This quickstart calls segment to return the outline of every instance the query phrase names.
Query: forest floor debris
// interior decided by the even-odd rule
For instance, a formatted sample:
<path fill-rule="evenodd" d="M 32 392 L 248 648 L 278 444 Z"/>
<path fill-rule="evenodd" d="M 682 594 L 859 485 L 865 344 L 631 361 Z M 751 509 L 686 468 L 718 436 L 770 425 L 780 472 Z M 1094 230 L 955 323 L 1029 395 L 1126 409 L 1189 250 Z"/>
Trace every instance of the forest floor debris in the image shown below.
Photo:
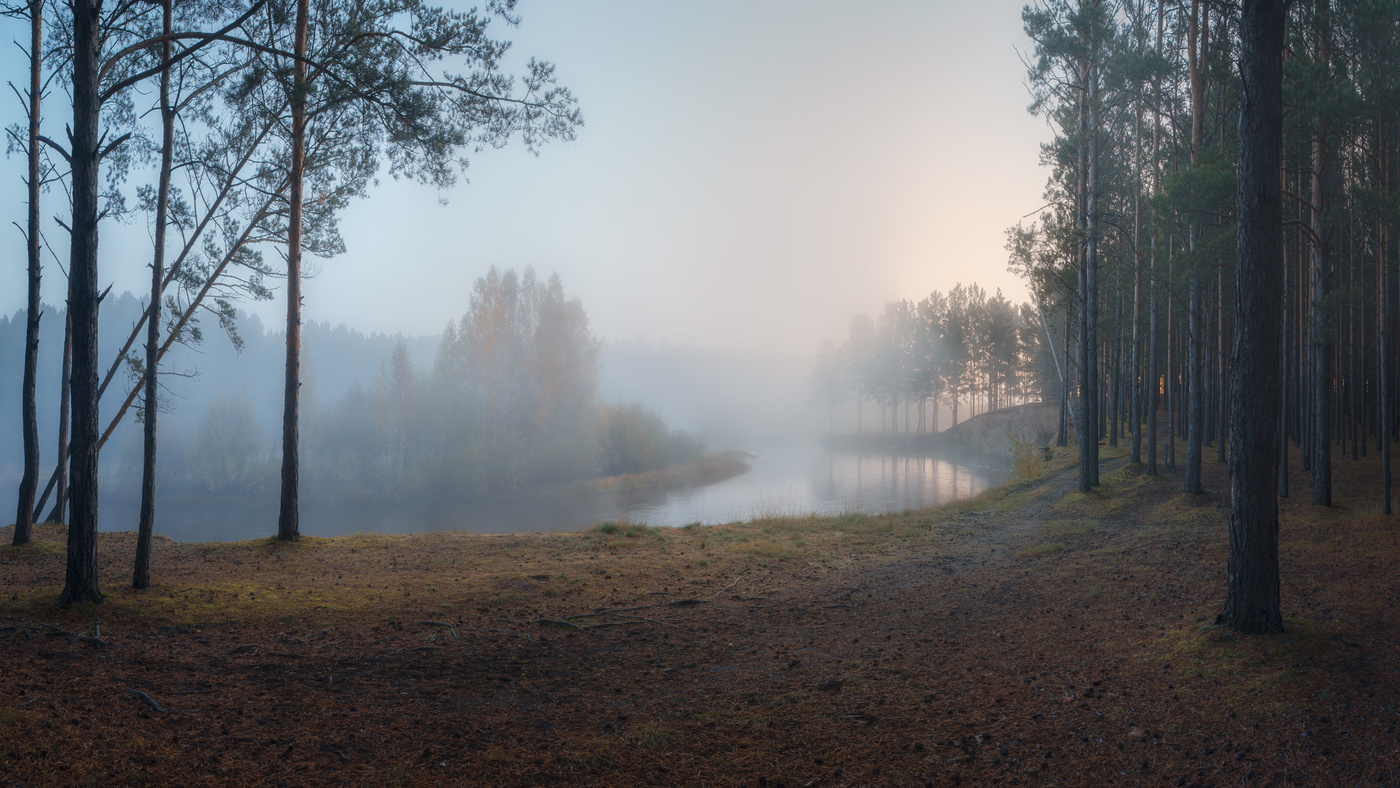
<path fill-rule="evenodd" d="M 772 519 L 716 527 L 592 529 L 576 533 L 484 536 L 458 533 L 208 544 L 156 543 L 151 590 L 128 588 L 135 534 L 106 532 L 99 537 L 105 604 L 65 610 L 54 608 L 64 569 L 61 527 L 40 526 L 37 545 L 0 548 L 0 786 L 17 785 L 1026 785 L 1379 785 L 1399 782 L 1400 630 L 1394 567 L 1400 562 L 1400 522 L 1380 515 L 1375 499 L 1378 459 L 1336 460 L 1335 508 L 1311 507 L 1300 471 L 1283 509 L 1281 560 L 1286 633 L 1275 637 L 1240 637 L 1213 625 L 1224 592 L 1226 466 L 1206 462 L 1206 496 L 1185 496 L 1177 471 L 1150 478 L 1107 448 L 1102 489 L 1074 493 L 1073 458 L 1061 449 L 1042 476 L 940 509 L 883 516 Z M 198 710 L 167 709 L 177 695 L 199 695 Z"/>

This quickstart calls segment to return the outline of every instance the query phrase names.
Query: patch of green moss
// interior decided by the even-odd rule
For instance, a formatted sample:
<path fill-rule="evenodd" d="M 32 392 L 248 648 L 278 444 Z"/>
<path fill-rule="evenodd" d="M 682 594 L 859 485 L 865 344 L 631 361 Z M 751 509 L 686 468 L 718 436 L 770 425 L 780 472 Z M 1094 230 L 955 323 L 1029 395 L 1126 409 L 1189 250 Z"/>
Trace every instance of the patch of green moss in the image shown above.
<path fill-rule="evenodd" d="M 29 557 L 40 557 L 66 554 L 66 544 L 62 542 L 43 540 L 33 540 L 23 545 L 15 545 L 8 543 L 0 546 L 0 556 Z"/>
<path fill-rule="evenodd" d="M 1039 556 L 1064 550 L 1065 546 L 1062 542 L 1041 542 L 1026 546 L 1020 549 L 1016 553 L 1018 557 L 1025 558 Z"/>

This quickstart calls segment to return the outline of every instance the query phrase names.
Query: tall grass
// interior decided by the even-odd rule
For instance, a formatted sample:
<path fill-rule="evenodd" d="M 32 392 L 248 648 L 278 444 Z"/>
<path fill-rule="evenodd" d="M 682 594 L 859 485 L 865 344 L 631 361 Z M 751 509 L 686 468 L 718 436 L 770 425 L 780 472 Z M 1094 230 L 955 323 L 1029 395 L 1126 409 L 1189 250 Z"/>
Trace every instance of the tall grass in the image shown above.
<path fill-rule="evenodd" d="M 1008 432 L 1007 436 L 1011 446 L 1011 455 L 1013 463 L 1013 471 L 1016 478 L 1023 481 L 1028 481 L 1037 477 L 1046 469 L 1044 454 L 1041 448 L 1035 445 L 1032 439 L 1023 434 L 1019 434 Z"/>

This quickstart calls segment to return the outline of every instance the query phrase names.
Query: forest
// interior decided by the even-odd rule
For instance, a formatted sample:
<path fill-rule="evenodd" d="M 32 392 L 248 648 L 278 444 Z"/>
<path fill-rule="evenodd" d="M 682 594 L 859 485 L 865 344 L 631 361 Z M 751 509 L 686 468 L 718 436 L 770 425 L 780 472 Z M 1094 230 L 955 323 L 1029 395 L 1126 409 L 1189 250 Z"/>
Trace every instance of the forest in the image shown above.
<path fill-rule="evenodd" d="M 1065 380 L 1064 401 L 1079 400 L 1099 436 L 1131 433 L 1136 459 L 1145 424 L 1147 474 L 1179 462 L 1171 441 L 1158 442 L 1153 414 L 1163 414 L 1168 431 L 1187 441 L 1187 485 L 1195 487 L 1204 446 L 1227 456 L 1231 344 L 1235 336 L 1236 256 L 1241 84 L 1237 69 L 1239 10 L 1207 1 L 1185 6 L 1163 3 L 1046 4 L 1025 9 L 1026 30 L 1037 43 L 1030 65 L 1034 105 L 1059 133 L 1042 154 L 1053 169 L 1040 222 L 1008 230 L 1011 264 L 1024 274 L 1040 304 L 1063 315 L 1071 365 L 1081 373 Z M 1395 258 L 1394 194 L 1396 88 L 1385 76 L 1396 55 L 1394 4 L 1363 1 L 1291 3 L 1285 56 L 1280 287 L 1280 433 L 1302 451 L 1316 503 L 1329 501 L 1329 464 L 1333 445 L 1356 458 L 1373 448 L 1388 453 L 1386 435 L 1395 436 L 1393 278 L 1386 275 Z M 1388 497 L 1389 480 L 1381 479 L 1380 494 Z"/>
<path fill-rule="evenodd" d="M 116 423 L 99 420 L 101 396 L 122 367 L 134 369 L 139 379 L 118 411 L 117 421 L 137 402 L 143 427 L 140 542 L 132 580 L 137 588 L 149 585 L 149 544 L 153 528 L 161 361 L 173 343 L 197 339 L 201 316 L 230 329 L 237 297 L 268 298 L 269 276 L 282 279 L 288 301 L 281 448 L 279 535 L 288 541 L 298 539 L 302 252 L 328 257 L 343 249 L 336 217 L 349 200 L 366 195 L 380 170 L 447 189 L 471 153 L 517 140 L 532 149 L 552 139 L 571 139 L 583 119 L 571 92 L 555 83 L 552 64 L 532 58 L 519 76 L 505 71 L 506 41 L 492 37 L 492 29 L 520 23 L 509 1 L 466 12 L 428 6 L 415 0 L 321 5 L 313 20 L 307 0 L 289 4 L 260 0 L 238 7 L 200 2 L 107 5 L 91 0 L 67 7 L 35 1 L 8 6 L 6 13 L 27 22 L 28 89 L 20 92 L 26 124 L 11 129 L 10 140 L 26 154 L 27 219 L 24 230 L 28 273 L 21 412 L 24 455 L 13 543 L 29 542 L 41 487 L 36 398 L 41 283 L 47 251 L 41 204 L 57 185 L 72 199 L 61 225 L 70 239 L 63 361 L 59 460 L 47 486 L 68 503 L 70 556 L 63 602 L 99 601 L 95 553 L 99 447 Z M 102 218 L 144 213 L 153 229 L 150 271 L 146 308 L 112 362 L 99 356 L 98 231 Z M 41 122 L 63 96 L 72 101 L 66 148 Z M 155 183 L 127 184 L 127 176 L 153 169 Z M 281 254 L 287 265 L 275 268 L 265 260 L 269 252 Z M 466 348 L 445 353 L 449 360 L 471 353 Z"/>
<path fill-rule="evenodd" d="M 838 408 L 856 405 L 857 451 L 805 456 L 809 479 L 853 464 L 858 486 L 967 489 L 972 470 L 904 449 L 951 423 L 961 430 L 1057 416 L 1056 446 L 1027 445 L 1004 481 L 935 507 L 818 513 L 772 509 L 749 517 L 662 527 L 621 516 L 570 532 L 301 534 L 298 506 L 313 494 L 492 496 L 537 479 L 565 483 L 693 459 L 702 441 L 601 383 L 604 352 L 574 283 L 503 265 L 484 270 L 438 337 L 367 336 L 302 320 L 304 255 L 327 259 L 345 248 L 336 220 L 386 173 L 447 190 L 471 155 L 575 140 L 584 117 L 548 61 L 509 59 L 501 32 L 521 24 L 513 0 L 466 12 L 395 0 L 32 4 L 6 9 L 29 33 L 24 119 L 9 135 L 27 165 L 27 308 L 0 323 L 2 372 L 18 380 L 18 515 L 0 552 L 0 780 L 24 784 L 551 785 L 1395 785 L 1400 778 L 1400 694 L 1391 449 L 1400 429 L 1396 327 L 1400 152 L 1400 1 L 1372 0 L 1033 0 L 1018 17 L 1030 115 L 1045 123 L 1043 203 L 1009 207 L 990 234 L 1029 297 L 967 283 L 879 296 L 818 351 L 806 385 L 762 391 L 792 416 L 814 401 L 835 434 Z M 237 542 L 177 542 L 154 532 L 157 486 L 278 497 L 277 535 Z M 762 388 L 762 354 L 727 366 L 708 352 L 638 343 L 620 357 L 656 389 L 688 390 L 700 419 L 724 387 Z M 806 35 L 826 10 L 821 62 L 847 70 L 887 42 L 893 3 L 859 20 L 845 4 L 801 3 L 782 35 Z M 183 408 L 172 393 L 211 338 L 275 362 L 277 373 Z M 98 229 L 116 217 L 150 222 L 142 259 L 100 258 L 150 274 L 149 293 L 113 296 L 98 265 Z M 98 485 L 130 487 L 143 503 L 136 531 L 98 530 Z M 254 332 L 239 303 L 286 292 L 286 324 Z M 863 111 L 851 95 L 822 86 L 792 94 L 832 115 Z M 946 87 L 972 76 L 933 71 L 907 83 L 952 107 Z M 119 474 L 101 475 L 97 456 L 123 416 L 122 461 Z M 41 305 L 39 280 L 66 276 L 66 308 Z M 956 25 L 985 4 L 946 4 L 926 19 Z M 787 89 L 776 70 L 756 75 L 763 101 Z M 760 324 L 709 303 L 709 319 Z M 39 219 L 58 212 L 62 236 Z"/>
<path fill-rule="evenodd" d="M 566 297 L 556 276 L 543 283 L 529 270 L 492 272 L 480 280 L 460 321 L 454 319 L 443 334 L 424 337 L 367 336 L 343 327 L 308 322 L 303 331 L 302 441 L 303 480 L 307 493 L 349 499 L 402 501 L 412 494 L 459 500 L 617 474 L 641 473 L 696 459 L 702 446 L 698 437 L 666 426 L 660 415 L 641 404 L 602 400 L 598 384 L 602 346 L 590 333 L 581 303 Z M 158 494 L 225 494 L 257 499 L 277 493 L 278 456 L 269 439 L 278 428 L 276 364 L 278 335 L 267 333 L 259 320 L 242 313 L 232 324 L 237 344 L 218 334 L 189 347 L 175 345 L 166 365 L 177 374 L 163 382 L 160 443 L 169 459 L 158 468 Z M 100 474 L 108 495 L 139 494 L 142 445 L 139 423 L 112 431 Z M 143 307 L 126 294 L 104 311 L 104 324 L 118 329 L 135 321 Z M 57 425 L 57 375 L 40 385 L 43 425 Z M 24 315 L 0 319 L 0 342 L 22 338 Z M 18 393 L 19 367 L 0 354 L 0 378 Z M 0 427 L 0 446 L 18 446 L 18 433 Z M 17 470 L 20 456 L 0 454 L 0 467 Z M 60 520 L 63 508 L 50 499 L 48 520 Z M 127 386 L 139 383 L 139 371 L 127 370 Z M 18 397 L 0 396 L 5 407 L 18 406 Z"/>
<path fill-rule="evenodd" d="M 1262 9 L 1270 39 L 1252 39 L 1255 20 L 1230 3 L 1048 2 L 1027 7 L 1023 18 L 1035 52 L 1026 57 L 1034 110 L 1057 132 L 1042 154 L 1052 173 L 1039 219 L 1008 231 L 1012 265 L 1022 271 L 1045 312 L 1061 313 L 1074 374 L 1064 380 L 1061 401 L 1074 404 L 1081 448 L 1081 490 L 1098 484 L 1098 439 L 1126 436 L 1148 475 L 1182 465 L 1185 491 L 1202 493 L 1201 468 L 1207 449 L 1230 464 L 1236 501 L 1266 523 L 1277 495 L 1303 494 L 1324 507 L 1333 503 L 1333 458 L 1382 454 L 1374 500 L 1390 513 L 1390 443 L 1396 434 L 1395 235 L 1396 108 L 1397 6 L 1369 0 L 1319 0 L 1288 4 L 1286 26 L 1280 9 Z M 1297 451 L 1312 490 L 1291 490 L 1285 473 L 1291 447 Z M 1250 95 L 1251 57 L 1260 57 L 1257 77 L 1268 90 Z M 1168 435 L 1185 441 L 1184 458 Z M 1278 628 L 1276 613 L 1259 628 Z"/>
<path fill-rule="evenodd" d="M 518 141 L 530 149 L 575 136 L 583 115 L 546 61 L 531 60 L 519 76 L 504 71 L 506 43 L 489 31 L 519 23 L 509 2 L 463 13 L 400 0 L 320 11 L 259 0 L 246 7 L 85 5 L 67 14 L 36 0 L 9 10 L 30 25 L 26 127 L 11 129 L 11 142 L 26 154 L 28 283 L 21 406 L 23 456 L 14 541 L 22 545 L 50 494 L 67 505 L 73 535 L 65 602 L 97 599 L 90 535 L 96 532 L 97 451 L 128 411 L 143 423 L 140 534 L 147 545 L 154 516 L 162 358 L 174 343 L 199 341 L 204 321 L 233 332 L 236 298 L 267 298 L 272 277 L 283 281 L 288 305 L 280 454 L 240 428 L 248 408 L 235 395 L 211 412 L 206 449 L 223 433 L 247 440 L 200 463 L 177 462 L 184 483 L 280 490 L 279 537 L 296 539 L 302 451 L 336 457 L 322 472 L 371 491 L 414 484 L 488 492 L 513 488 L 526 476 L 564 481 L 607 470 L 636 469 L 638 452 L 598 446 L 610 436 L 663 431 L 652 413 L 595 408 L 596 351 L 580 304 L 564 297 L 560 283 L 493 271 L 478 283 L 469 312 L 443 334 L 430 384 L 421 384 L 400 347 L 374 387 L 315 417 L 340 425 L 303 447 L 300 264 L 303 251 L 329 257 L 344 247 L 335 220 L 347 201 L 367 195 L 379 170 L 448 189 L 470 153 Z M 1127 439 L 1148 476 L 1177 465 L 1176 436 L 1185 441 L 1184 488 L 1199 494 L 1204 454 L 1261 463 L 1232 436 L 1232 412 L 1278 413 L 1267 463 L 1286 497 L 1289 444 L 1298 449 L 1316 504 L 1331 503 L 1333 446 L 1357 459 L 1372 447 L 1381 453 L 1380 506 L 1390 512 L 1390 437 L 1397 434 L 1392 281 L 1396 96 L 1387 72 L 1396 53 L 1394 5 L 1376 0 L 1318 0 L 1290 5 L 1279 87 L 1279 260 L 1261 291 L 1240 286 L 1255 274 L 1235 263 L 1257 237 L 1243 232 L 1251 146 L 1244 17 L 1238 7 L 1201 0 L 1186 4 L 1054 0 L 1024 9 L 1031 108 L 1056 132 L 1041 154 L 1051 174 L 1037 218 L 1006 231 L 1010 267 L 1025 276 L 1033 301 L 1020 307 L 975 285 L 888 304 L 876 319 L 856 318 L 843 345 L 823 345 L 812 380 L 819 400 L 881 403 L 881 429 L 922 431 L 936 428 L 939 402 L 974 414 L 1058 390 L 1061 444 L 1075 432 L 1083 492 L 1099 484 L 1099 441 Z M 40 202 L 59 184 L 70 195 L 68 297 L 62 350 L 59 459 L 51 473 L 40 467 L 36 385 L 44 243 Z M 97 232 L 102 217 L 146 214 L 154 230 L 147 304 L 113 360 L 99 358 Z M 71 98 L 73 119 L 67 148 L 41 127 L 43 99 Z M 132 385 L 112 421 L 98 420 L 101 396 L 124 368 Z M 651 456 L 694 455 L 695 441 L 670 435 Z M 1268 383 L 1267 408 L 1242 395 Z M 1269 315 L 1274 325 L 1256 330 L 1240 317 Z M 155 184 L 127 184 L 137 171 L 157 175 Z M 263 460 L 275 454 L 282 465 L 274 482 Z M 1277 355 L 1278 375 L 1255 363 Z M 134 582 L 148 583 L 143 556 Z"/>
<path fill-rule="evenodd" d="M 814 397 L 827 407 L 832 432 L 836 405 L 854 400 L 857 410 L 857 433 L 864 432 L 863 402 L 878 402 L 881 409 L 880 431 L 922 433 L 939 431 L 940 405 L 947 405 L 954 426 L 959 420 L 959 405 L 965 403 L 964 417 L 1026 402 L 1057 398 L 1058 361 L 1048 356 L 1053 344 L 1051 330 L 1029 303 L 1016 307 L 998 291 L 990 299 L 979 285 L 957 285 L 946 294 L 936 291 L 916 303 L 906 299 L 887 303 L 874 320 L 864 314 L 851 319 L 847 338 L 838 345 L 830 339 L 819 348 L 810 379 Z"/>

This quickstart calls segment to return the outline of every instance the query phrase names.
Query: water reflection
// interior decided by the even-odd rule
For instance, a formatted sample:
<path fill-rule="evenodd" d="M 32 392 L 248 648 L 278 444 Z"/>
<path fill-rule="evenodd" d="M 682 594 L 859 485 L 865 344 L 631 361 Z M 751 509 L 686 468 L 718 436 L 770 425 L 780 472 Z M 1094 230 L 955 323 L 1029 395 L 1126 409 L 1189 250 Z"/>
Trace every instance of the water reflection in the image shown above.
<path fill-rule="evenodd" d="M 993 485 L 1003 483 L 1006 475 L 1002 469 L 967 464 L 924 455 L 870 454 L 828 452 L 825 461 L 813 464 L 812 484 L 814 501 L 812 511 L 826 513 L 853 511 L 876 513 L 926 508 L 974 496 Z"/>
<path fill-rule="evenodd" d="M 499 533 L 576 530 L 598 522 L 623 518 L 660 526 L 680 526 L 696 522 L 711 524 L 748 520 L 757 517 L 897 512 L 934 506 L 970 497 L 1006 480 L 1005 469 L 928 456 L 830 451 L 814 440 L 793 440 L 756 446 L 750 472 L 707 487 L 677 491 L 591 496 L 513 497 L 457 502 L 420 498 L 369 504 L 307 498 L 300 513 L 303 534 L 327 536 L 366 532 L 403 533 L 455 530 L 477 533 Z M 164 497 L 158 501 L 157 532 L 179 541 L 226 541 L 262 537 L 275 533 L 277 517 L 276 497 L 265 500 L 215 500 L 205 497 Z M 136 526 L 136 502 L 103 497 L 102 530 L 131 530 Z"/>

